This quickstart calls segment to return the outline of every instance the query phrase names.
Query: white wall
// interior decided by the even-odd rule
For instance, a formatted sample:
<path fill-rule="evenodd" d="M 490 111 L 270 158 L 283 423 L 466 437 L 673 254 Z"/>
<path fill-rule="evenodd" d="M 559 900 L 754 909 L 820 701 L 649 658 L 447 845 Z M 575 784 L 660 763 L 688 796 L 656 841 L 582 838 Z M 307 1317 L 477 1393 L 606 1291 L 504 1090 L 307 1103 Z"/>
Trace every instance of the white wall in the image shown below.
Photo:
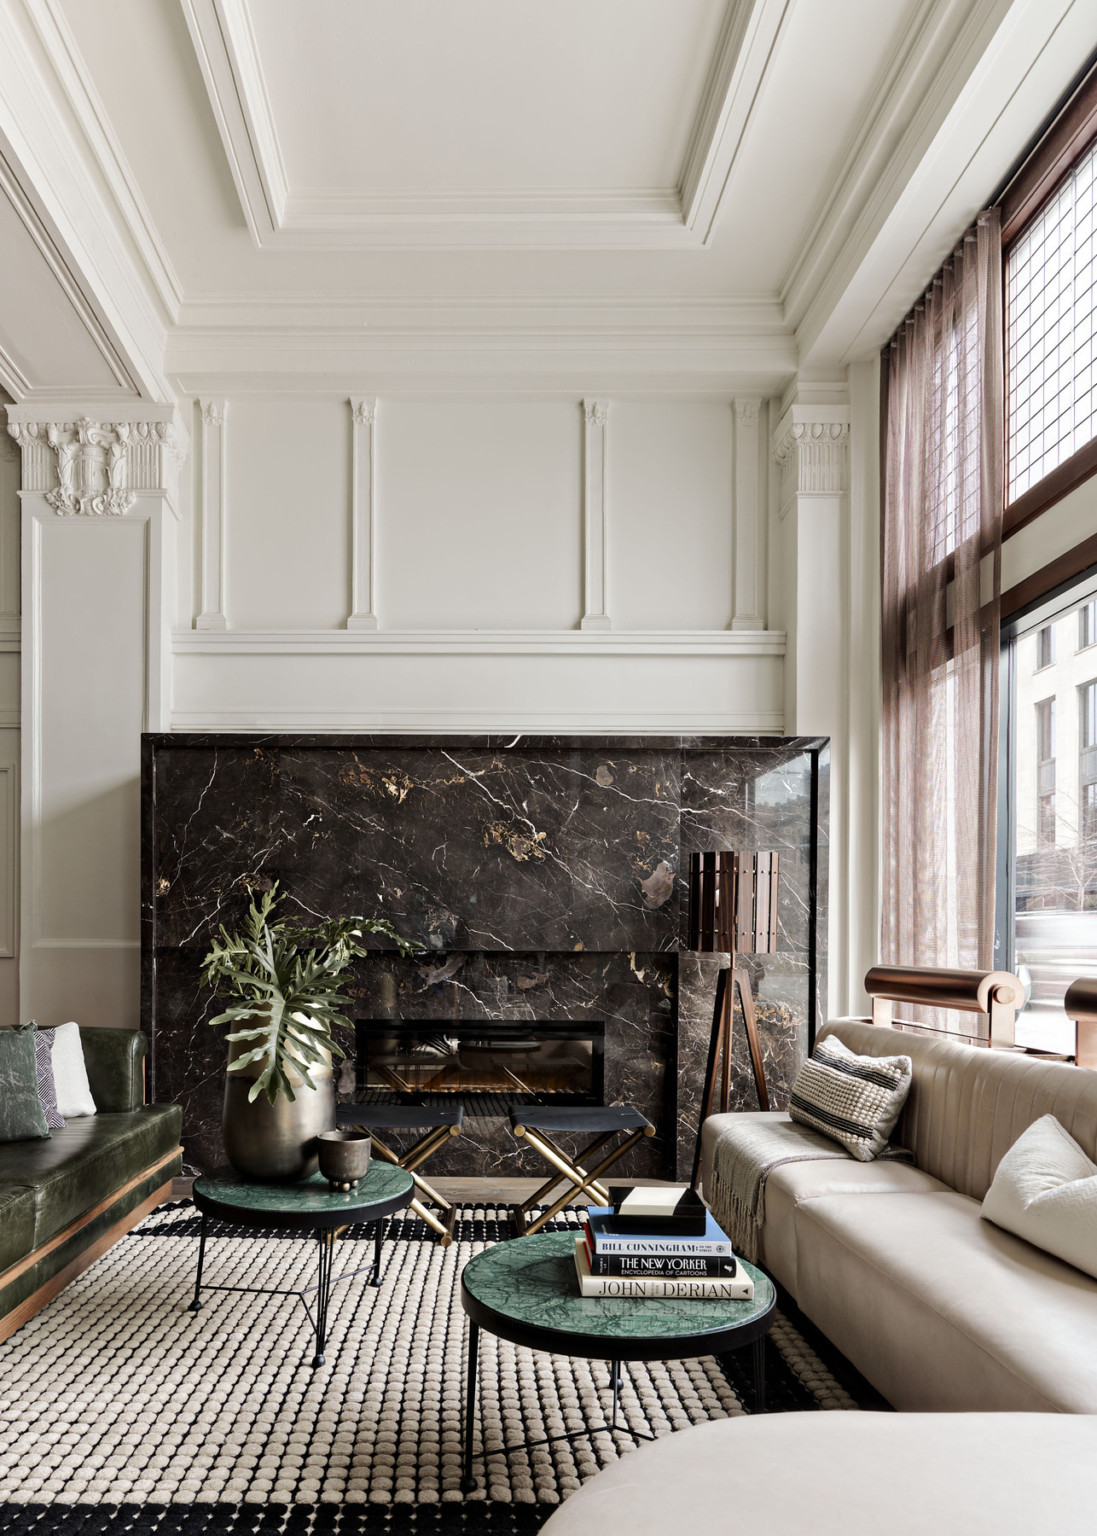
<path fill-rule="evenodd" d="M 776 731 L 783 728 L 782 634 L 765 629 L 764 601 L 743 628 L 736 623 L 737 559 L 760 565 L 738 588 L 764 591 L 766 482 L 757 407 L 736 415 L 732 400 L 605 401 L 604 425 L 586 422 L 580 399 L 379 399 L 356 421 L 348 398 L 229 397 L 212 411 L 191 406 L 197 450 L 183 501 L 185 569 L 180 571 L 171 721 L 176 729 Z M 608 627 L 582 626 L 603 556 Z M 371 601 L 361 594 L 353 623 L 356 549 L 372 560 Z"/>

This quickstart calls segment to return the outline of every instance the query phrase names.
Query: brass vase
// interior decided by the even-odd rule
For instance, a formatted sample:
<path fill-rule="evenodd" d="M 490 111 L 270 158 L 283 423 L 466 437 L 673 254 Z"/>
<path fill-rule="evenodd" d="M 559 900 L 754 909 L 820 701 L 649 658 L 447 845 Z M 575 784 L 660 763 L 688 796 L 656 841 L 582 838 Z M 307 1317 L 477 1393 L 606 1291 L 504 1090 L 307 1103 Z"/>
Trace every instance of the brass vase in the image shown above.
<path fill-rule="evenodd" d="M 226 1073 L 222 1128 L 226 1156 L 233 1169 L 243 1177 L 261 1182 L 289 1182 L 306 1178 L 318 1170 L 319 1134 L 335 1127 L 336 1117 L 332 1059 L 327 1054 L 323 1063 L 312 1066 L 311 1075 L 316 1086 L 311 1089 L 292 1067 L 287 1072 L 296 1097 L 292 1101 L 280 1096 L 271 1104 L 264 1093 L 249 1103 L 248 1093 L 263 1067 L 263 1061 L 249 1064 L 243 1071 Z M 247 1042 L 229 1042 L 229 1063 L 251 1048 Z"/>

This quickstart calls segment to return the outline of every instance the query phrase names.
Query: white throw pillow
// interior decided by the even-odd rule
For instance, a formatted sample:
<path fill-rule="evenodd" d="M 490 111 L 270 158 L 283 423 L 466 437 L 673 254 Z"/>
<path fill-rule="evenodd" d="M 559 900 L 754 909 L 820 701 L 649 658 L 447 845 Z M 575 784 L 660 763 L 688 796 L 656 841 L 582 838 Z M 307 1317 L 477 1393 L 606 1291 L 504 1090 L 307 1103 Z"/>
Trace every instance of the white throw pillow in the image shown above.
<path fill-rule="evenodd" d="M 80 1035 L 79 1025 L 75 1022 L 69 1022 L 56 1028 L 53 1033 L 52 1062 L 57 1108 L 64 1120 L 94 1115 L 96 1108 L 89 1084 Z"/>
<path fill-rule="evenodd" d="M 1097 1166 L 1053 1115 L 1046 1115 L 1032 1124 L 1001 1159 L 980 1211 L 984 1218 L 1097 1278 Z"/>

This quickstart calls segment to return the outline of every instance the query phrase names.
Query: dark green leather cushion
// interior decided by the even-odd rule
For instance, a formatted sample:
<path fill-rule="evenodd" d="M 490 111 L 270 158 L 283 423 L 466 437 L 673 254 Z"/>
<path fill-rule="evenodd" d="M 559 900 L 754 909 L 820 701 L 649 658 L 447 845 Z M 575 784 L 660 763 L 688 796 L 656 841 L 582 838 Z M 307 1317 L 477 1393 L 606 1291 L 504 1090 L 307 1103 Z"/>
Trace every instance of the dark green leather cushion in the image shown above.
<path fill-rule="evenodd" d="M 16 1185 L 0 1186 L 0 1271 L 15 1263 L 30 1253 L 34 1245 L 35 1206 L 33 1193 L 30 1189 Z"/>
<path fill-rule="evenodd" d="M 38 1095 L 34 1029 L 32 1025 L 0 1028 L 0 1143 L 16 1143 L 29 1139 L 45 1139 L 50 1135 Z"/>
<path fill-rule="evenodd" d="M 182 1116 L 179 1106 L 148 1105 L 131 1112 L 97 1114 L 72 1120 L 45 1142 L 21 1142 L 0 1146 L 0 1190 L 11 1185 L 25 1186 L 32 1195 L 34 1206 L 33 1246 L 41 1245 L 102 1200 L 114 1195 L 120 1187 L 179 1144 Z"/>
<path fill-rule="evenodd" d="M 147 1039 L 143 1032 L 123 1029 L 80 1026 L 80 1038 L 92 1096 L 98 1112 L 115 1112 L 137 1109 L 144 1101 L 143 1063 L 147 1052 Z"/>

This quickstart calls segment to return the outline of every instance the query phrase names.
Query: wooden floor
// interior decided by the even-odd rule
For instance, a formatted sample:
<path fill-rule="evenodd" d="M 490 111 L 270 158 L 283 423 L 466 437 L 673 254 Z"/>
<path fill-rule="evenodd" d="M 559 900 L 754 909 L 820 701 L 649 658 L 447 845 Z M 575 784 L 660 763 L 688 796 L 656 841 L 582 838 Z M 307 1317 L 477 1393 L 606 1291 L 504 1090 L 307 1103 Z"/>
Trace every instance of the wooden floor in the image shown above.
<path fill-rule="evenodd" d="M 442 1195 L 453 1201 L 475 1203 L 497 1202 L 506 1204 L 523 1201 L 541 1186 L 544 1180 L 539 1178 L 440 1177 L 430 1180 Z M 178 1200 L 190 1197 L 194 1177 L 180 1176 L 173 1181 L 170 1199 Z M 631 1181 L 635 1185 L 654 1186 L 665 1184 L 671 1181 L 639 1178 Z"/>

